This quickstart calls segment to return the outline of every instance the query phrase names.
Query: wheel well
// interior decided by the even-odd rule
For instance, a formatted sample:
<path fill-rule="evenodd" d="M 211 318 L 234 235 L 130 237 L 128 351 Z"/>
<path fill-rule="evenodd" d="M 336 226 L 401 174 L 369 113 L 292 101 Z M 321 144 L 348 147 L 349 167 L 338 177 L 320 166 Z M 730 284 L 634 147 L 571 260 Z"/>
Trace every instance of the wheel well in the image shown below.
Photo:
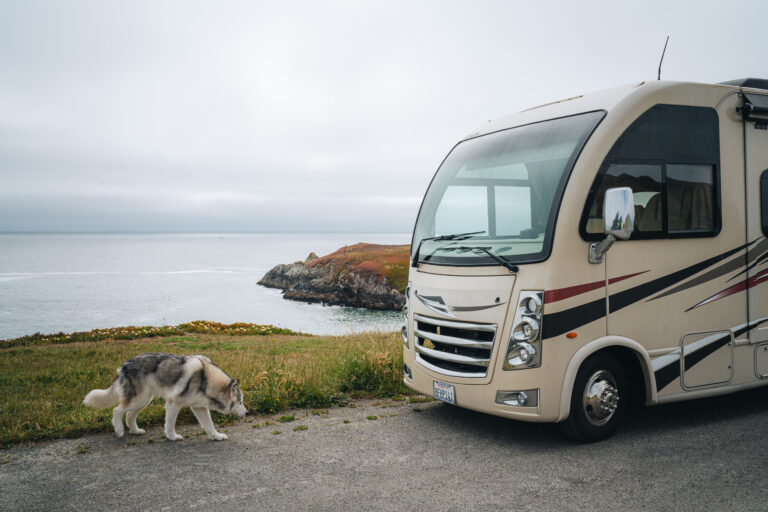
<path fill-rule="evenodd" d="M 625 370 L 629 389 L 629 400 L 634 405 L 644 405 L 647 401 L 647 395 L 646 382 L 640 358 L 631 348 L 620 346 L 611 346 L 600 350 L 590 355 L 591 358 L 598 354 L 609 354 L 616 358 Z"/>

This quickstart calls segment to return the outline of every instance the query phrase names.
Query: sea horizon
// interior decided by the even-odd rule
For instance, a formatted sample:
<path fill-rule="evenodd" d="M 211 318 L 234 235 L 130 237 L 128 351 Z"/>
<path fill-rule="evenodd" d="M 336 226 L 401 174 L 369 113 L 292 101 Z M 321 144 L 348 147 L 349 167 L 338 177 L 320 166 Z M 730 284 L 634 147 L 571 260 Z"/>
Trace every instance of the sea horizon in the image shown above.
<path fill-rule="evenodd" d="M 80 231 L 76 230 L 58 231 L 4 231 L 0 230 L 0 235 L 142 235 L 165 234 L 193 234 L 210 235 L 225 234 L 230 235 L 245 234 L 262 234 L 266 235 L 275 234 L 312 234 L 325 235 L 340 234 L 373 235 L 403 235 L 412 236 L 412 232 L 383 231 L 381 232 L 376 231 L 362 232 L 354 230 L 348 231 L 331 230 L 327 231 L 221 231 L 173 230 L 165 231 L 137 230 L 121 231 L 117 230 L 93 231 Z"/>

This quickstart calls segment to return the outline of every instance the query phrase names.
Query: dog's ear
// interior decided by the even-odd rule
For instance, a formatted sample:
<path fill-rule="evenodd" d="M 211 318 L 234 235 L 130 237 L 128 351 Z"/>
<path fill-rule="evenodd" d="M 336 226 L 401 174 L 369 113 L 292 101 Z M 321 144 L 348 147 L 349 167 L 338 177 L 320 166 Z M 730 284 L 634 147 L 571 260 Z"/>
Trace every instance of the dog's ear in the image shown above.
<path fill-rule="evenodd" d="M 234 386 L 237 387 L 239 386 L 240 381 L 239 377 L 238 379 L 235 379 Z"/>

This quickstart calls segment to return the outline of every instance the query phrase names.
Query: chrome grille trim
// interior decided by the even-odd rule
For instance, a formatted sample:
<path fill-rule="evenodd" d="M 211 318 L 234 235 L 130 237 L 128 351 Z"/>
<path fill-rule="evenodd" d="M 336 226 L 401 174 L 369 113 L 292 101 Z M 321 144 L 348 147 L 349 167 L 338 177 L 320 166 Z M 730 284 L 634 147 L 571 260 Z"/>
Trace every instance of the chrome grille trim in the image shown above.
<path fill-rule="evenodd" d="M 418 354 L 416 354 L 416 361 L 422 366 L 436 373 L 442 374 L 448 376 L 468 378 L 477 378 L 484 377 L 486 374 L 471 373 L 459 372 L 445 369 L 434 365 L 420 358 Z"/>
<path fill-rule="evenodd" d="M 422 354 L 430 356 L 442 360 L 470 365 L 487 367 L 490 361 L 490 359 L 477 358 L 447 353 L 417 345 L 416 347 L 416 351 Z"/>
<path fill-rule="evenodd" d="M 497 328 L 496 324 L 478 324 L 462 322 L 450 321 L 423 316 L 419 314 L 414 314 L 414 320 L 425 323 L 441 326 L 459 329 L 476 330 L 476 331 L 491 332 L 495 333 Z"/>
<path fill-rule="evenodd" d="M 492 349 L 493 343 L 492 341 L 481 341 L 467 340 L 459 338 L 437 334 L 415 329 L 416 335 L 423 338 L 427 338 L 433 341 L 459 346 L 468 347 Z"/>
<path fill-rule="evenodd" d="M 481 378 L 487 375 L 497 331 L 496 324 L 480 324 L 431 318 L 418 314 L 413 315 L 414 324 L 413 328 L 414 338 L 415 359 L 421 365 L 437 373 L 450 376 L 470 378 Z M 426 340 L 430 340 L 428 346 L 424 346 Z"/>

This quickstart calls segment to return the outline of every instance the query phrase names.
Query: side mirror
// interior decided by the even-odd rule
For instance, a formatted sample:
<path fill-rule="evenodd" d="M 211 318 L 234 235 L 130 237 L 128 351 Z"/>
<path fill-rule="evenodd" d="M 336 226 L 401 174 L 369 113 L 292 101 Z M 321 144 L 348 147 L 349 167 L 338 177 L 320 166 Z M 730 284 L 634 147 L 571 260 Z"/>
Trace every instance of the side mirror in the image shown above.
<path fill-rule="evenodd" d="M 626 187 L 608 189 L 605 194 L 603 209 L 603 216 L 604 230 L 607 235 L 611 235 L 618 239 L 625 240 L 630 237 L 634 229 L 634 222 L 635 212 L 632 188 Z"/>
<path fill-rule="evenodd" d="M 590 244 L 588 257 L 589 263 L 602 263 L 606 253 L 617 239 L 625 240 L 629 239 L 634 229 L 634 219 L 635 215 L 633 194 L 631 188 L 627 187 L 609 188 L 605 194 L 603 208 L 603 220 L 606 237 L 602 242 Z"/>

